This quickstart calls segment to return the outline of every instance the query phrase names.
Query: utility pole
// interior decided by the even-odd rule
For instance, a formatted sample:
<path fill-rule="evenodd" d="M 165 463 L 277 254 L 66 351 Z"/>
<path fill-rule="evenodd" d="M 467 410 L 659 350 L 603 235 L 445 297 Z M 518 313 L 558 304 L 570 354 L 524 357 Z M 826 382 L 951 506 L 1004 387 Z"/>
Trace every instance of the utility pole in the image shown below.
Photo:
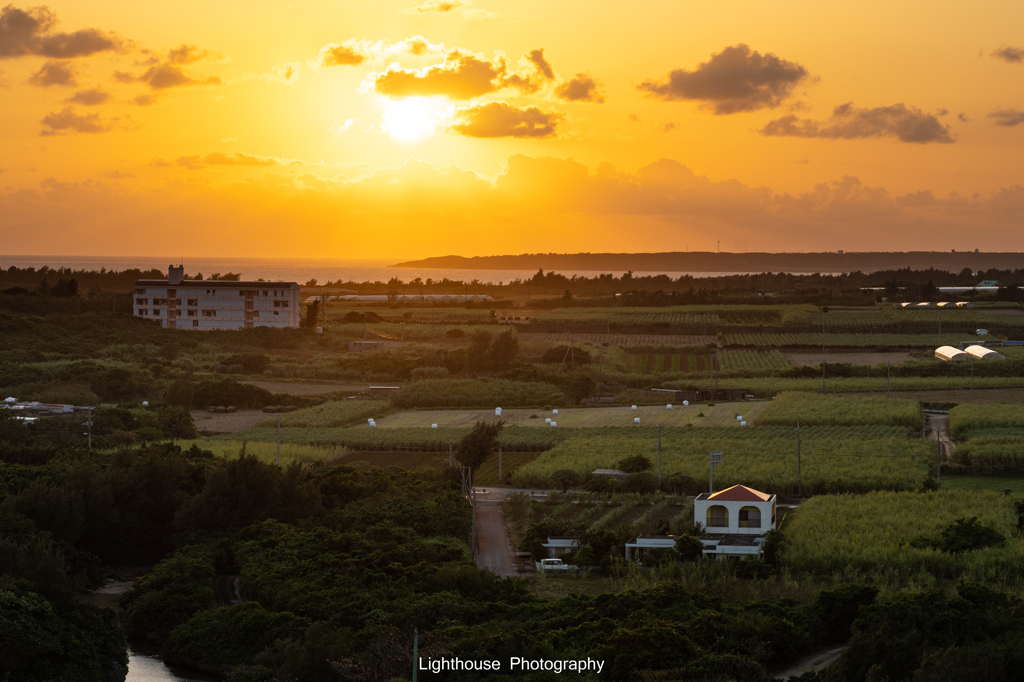
<path fill-rule="evenodd" d="M 453 443 L 449 442 L 449 458 L 448 462 L 449 466 L 453 466 L 453 461 L 452 444 Z"/>
<path fill-rule="evenodd" d="M 658 428 L 658 440 L 657 444 L 658 450 L 658 489 L 661 490 L 662 480 L 662 427 L 659 423 Z"/>
<path fill-rule="evenodd" d="M 799 420 L 796 427 L 797 433 L 797 444 L 798 466 L 798 497 L 802 497 L 802 478 L 801 455 L 801 432 Z"/>
<path fill-rule="evenodd" d="M 825 315 L 828 311 L 827 306 L 822 306 L 822 344 L 823 348 L 822 361 L 822 393 L 825 394 L 825 370 L 826 362 L 825 358 L 826 354 L 826 346 Z"/>
<path fill-rule="evenodd" d="M 89 413 L 87 425 L 88 427 L 88 448 L 91 449 L 91 435 L 92 419 L 94 407 L 89 407 Z"/>
<path fill-rule="evenodd" d="M 364 340 L 366 340 L 367 336 L 367 321 L 366 323 L 367 317 L 367 313 L 365 312 L 363 313 L 364 323 Z"/>
<path fill-rule="evenodd" d="M 501 433 L 499 431 L 499 450 L 498 473 L 498 480 L 499 488 L 503 480 L 502 475 L 502 452 L 503 438 Z"/>
<path fill-rule="evenodd" d="M 941 468 L 943 448 L 942 447 L 941 438 L 942 428 L 936 430 L 937 450 L 937 487 L 941 490 Z"/>
<path fill-rule="evenodd" d="M 277 451 L 276 460 L 277 466 L 280 466 L 280 436 L 281 420 L 281 416 L 279 413 L 277 416 Z"/>
<path fill-rule="evenodd" d="M 709 495 L 714 493 L 713 484 L 713 470 L 715 465 L 721 465 L 723 461 L 722 452 L 717 450 L 710 453 L 709 462 Z"/>
<path fill-rule="evenodd" d="M 891 379 L 891 362 L 887 364 L 887 399 L 891 398 L 890 397 Z"/>
<path fill-rule="evenodd" d="M 970 401 L 973 402 L 973 378 L 975 369 L 972 365 L 972 367 L 970 367 L 970 373 L 971 377 L 970 382 Z"/>
<path fill-rule="evenodd" d="M 417 682 L 418 653 L 418 628 L 414 628 L 414 642 L 413 661 L 413 665 L 412 682 Z"/>

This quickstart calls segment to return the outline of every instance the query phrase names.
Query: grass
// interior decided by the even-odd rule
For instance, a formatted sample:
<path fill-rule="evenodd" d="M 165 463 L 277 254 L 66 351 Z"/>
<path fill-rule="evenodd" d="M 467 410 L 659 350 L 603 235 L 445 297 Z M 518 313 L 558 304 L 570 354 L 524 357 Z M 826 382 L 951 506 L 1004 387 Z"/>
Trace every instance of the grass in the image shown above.
<path fill-rule="evenodd" d="M 312 407 L 281 415 L 281 426 L 286 427 L 324 428 L 347 426 L 359 423 L 365 423 L 368 418 L 375 417 L 387 414 L 391 409 L 390 403 L 386 401 L 377 401 L 348 400 L 344 401 L 331 401 Z M 276 426 L 276 419 L 271 419 L 258 426 Z"/>
<path fill-rule="evenodd" d="M 815 497 L 803 503 L 784 528 L 786 543 L 782 558 L 783 564 L 792 570 L 826 575 L 838 571 L 865 577 L 885 571 L 908 575 L 921 571 L 947 578 L 960 576 L 970 579 L 1014 579 L 1024 561 L 1024 537 L 1017 533 L 1017 516 L 1011 497 L 988 491 L 948 490 L 922 493 L 875 492 L 860 496 L 844 495 Z M 1006 540 L 1005 546 L 980 549 L 954 555 L 925 547 L 914 547 L 910 543 L 923 537 L 936 539 L 941 530 L 957 519 L 976 516 L 983 525 L 996 529 Z"/>
<path fill-rule="evenodd" d="M 964 404 L 954 407 L 949 414 L 950 433 L 955 438 L 965 438 L 970 436 L 971 432 L 988 429 L 999 428 L 1019 428 L 1024 429 L 1024 409 L 1019 405 L 1007 405 L 989 404 L 985 405 Z"/>
<path fill-rule="evenodd" d="M 978 476 L 952 476 L 943 474 L 941 484 L 943 490 L 986 491 L 993 491 L 1001 493 L 1005 490 L 1011 490 L 1013 495 L 1024 495 L 1024 477 Z"/>
<path fill-rule="evenodd" d="M 876 424 L 917 428 L 923 424 L 923 414 L 920 404 L 911 400 L 813 395 L 808 393 L 782 393 L 777 400 L 772 401 L 756 420 L 759 425 L 795 426 L 798 422 L 805 426 L 823 425 L 851 426 L 865 424 Z"/>
<path fill-rule="evenodd" d="M 800 463 L 803 494 L 820 494 L 840 492 L 866 492 L 877 489 L 917 490 L 925 480 L 933 467 L 933 447 L 926 441 L 910 437 L 910 429 L 876 426 L 855 427 L 810 427 L 802 430 Z M 745 429 L 671 429 L 663 432 L 661 457 L 663 476 L 679 473 L 692 477 L 701 486 L 708 475 L 708 454 L 714 450 L 723 450 L 725 463 L 715 469 L 716 488 L 742 484 L 779 495 L 795 495 L 798 489 L 796 430 L 788 427 L 753 427 Z M 657 462 L 656 439 L 650 429 L 643 434 L 621 430 L 601 435 L 581 434 L 552 448 L 521 469 L 514 479 L 515 484 L 524 487 L 549 487 L 551 474 L 558 469 L 571 469 L 584 476 L 599 468 L 613 468 L 618 461 L 629 455 L 642 454 Z"/>
<path fill-rule="evenodd" d="M 776 394 L 783 391 L 822 392 L 822 378 L 788 378 L 766 377 L 742 378 L 721 378 L 718 383 L 721 388 L 743 388 L 752 393 L 763 396 Z M 891 377 L 891 389 L 895 391 L 950 390 L 963 391 L 965 398 L 969 395 L 970 377 Z M 828 377 L 826 366 L 825 389 L 827 393 L 876 392 L 886 392 L 887 381 L 886 377 Z M 1024 376 L 1014 377 L 974 377 L 975 389 L 992 388 L 1024 388 Z M 683 379 L 664 383 L 665 388 L 690 389 L 707 388 L 707 383 L 698 380 Z"/>
<path fill-rule="evenodd" d="M 325 447 L 282 442 L 281 447 L 281 464 L 286 465 L 295 461 L 340 460 L 348 456 L 348 452 L 344 447 L 331 446 Z M 221 440 L 199 439 L 197 440 L 178 440 L 174 443 L 186 450 L 194 444 L 203 449 L 213 452 L 216 456 L 228 459 L 238 458 L 243 444 L 241 440 Z M 265 463 L 275 463 L 277 458 L 277 443 L 273 442 L 244 441 L 246 453 L 255 456 Z"/>
<path fill-rule="evenodd" d="M 676 403 L 670 411 L 664 405 L 652 406 L 639 405 L 635 411 L 628 406 L 581 408 L 559 408 L 557 416 L 548 410 L 530 409 L 503 409 L 501 417 L 496 417 L 493 410 L 420 410 L 399 412 L 377 420 L 378 429 L 411 428 L 427 428 L 436 423 L 439 428 L 468 428 L 478 421 L 504 421 L 508 426 L 552 429 L 545 419 L 550 418 L 558 424 L 557 428 L 602 428 L 614 426 L 630 426 L 634 424 L 633 419 L 639 417 L 642 425 L 671 427 L 691 425 L 698 426 L 738 426 L 737 414 L 744 416 L 749 422 L 764 410 L 768 402 L 752 402 L 743 404 L 697 405 L 684 406 Z"/>

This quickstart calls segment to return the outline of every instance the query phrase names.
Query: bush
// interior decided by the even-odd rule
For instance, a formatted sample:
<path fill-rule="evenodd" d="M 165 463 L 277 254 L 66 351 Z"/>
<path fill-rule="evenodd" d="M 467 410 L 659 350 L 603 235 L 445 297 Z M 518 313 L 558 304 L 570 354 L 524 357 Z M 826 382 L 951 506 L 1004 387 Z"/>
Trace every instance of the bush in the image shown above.
<path fill-rule="evenodd" d="M 629 474 L 634 474 L 646 471 L 653 467 L 653 463 L 651 459 L 642 455 L 634 455 L 623 459 L 616 463 L 615 468 Z"/>
<path fill-rule="evenodd" d="M 296 636 L 307 621 L 291 613 L 268 611 L 254 601 L 242 604 L 200 612 L 183 624 L 175 628 L 168 639 L 164 658 L 186 662 L 221 665 L 234 665 L 252 662 L 258 654 L 277 640 Z"/>
<path fill-rule="evenodd" d="M 657 489 L 657 478 L 652 474 L 643 472 L 628 475 L 622 482 L 621 489 L 624 492 L 647 494 L 654 493 Z"/>

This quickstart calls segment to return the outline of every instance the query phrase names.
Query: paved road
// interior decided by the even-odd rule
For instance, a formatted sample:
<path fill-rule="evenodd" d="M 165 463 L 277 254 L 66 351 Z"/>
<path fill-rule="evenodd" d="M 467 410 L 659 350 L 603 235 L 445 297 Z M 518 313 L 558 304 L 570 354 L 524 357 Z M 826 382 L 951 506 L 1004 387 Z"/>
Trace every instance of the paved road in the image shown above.
<path fill-rule="evenodd" d="M 506 496 L 505 491 L 492 488 L 475 488 L 476 498 L 475 508 L 477 540 L 477 564 L 479 568 L 488 568 L 501 577 L 513 577 L 518 575 L 515 562 L 515 555 L 509 539 L 503 512 L 502 501 Z"/>

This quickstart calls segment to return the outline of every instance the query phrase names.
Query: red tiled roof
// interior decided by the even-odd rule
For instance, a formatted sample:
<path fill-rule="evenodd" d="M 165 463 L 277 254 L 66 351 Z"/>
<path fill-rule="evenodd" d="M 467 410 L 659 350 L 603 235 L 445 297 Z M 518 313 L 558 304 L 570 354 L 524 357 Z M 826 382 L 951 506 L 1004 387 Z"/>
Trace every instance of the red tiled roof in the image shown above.
<path fill-rule="evenodd" d="M 725 501 L 740 501 L 763 502 L 769 500 L 771 496 L 765 493 L 740 485 L 736 485 L 708 496 L 708 500 Z"/>

